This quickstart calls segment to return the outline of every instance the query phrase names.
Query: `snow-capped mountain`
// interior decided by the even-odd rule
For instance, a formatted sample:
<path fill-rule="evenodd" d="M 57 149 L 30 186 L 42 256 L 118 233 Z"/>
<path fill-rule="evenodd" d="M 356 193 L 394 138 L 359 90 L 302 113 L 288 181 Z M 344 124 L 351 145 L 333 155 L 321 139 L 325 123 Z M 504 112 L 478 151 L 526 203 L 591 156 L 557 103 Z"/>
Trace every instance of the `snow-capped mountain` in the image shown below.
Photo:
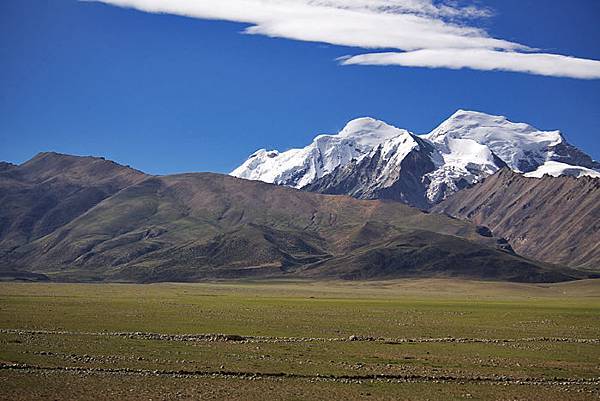
<path fill-rule="evenodd" d="M 324 193 L 345 194 L 367 199 L 378 198 L 399 200 L 417 207 L 427 208 L 460 189 L 467 187 L 505 167 L 534 178 L 545 175 L 600 176 L 600 165 L 583 152 L 568 143 L 559 131 L 542 131 L 523 123 L 513 123 L 505 117 L 470 111 L 459 110 L 429 134 L 417 135 L 370 118 L 362 118 L 351 121 L 336 135 L 318 135 L 309 146 L 301 149 L 292 149 L 285 152 L 259 150 L 230 174 L 237 177 L 258 180 Z"/>
<path fill-rule="evenodd" d="M 256 180 L 299 188 L 303 187 L 332 172 L 339 166 L 344 166 L 354 159 L 359 158 L 371 151 L 374 147 L 383 143 L 387 140 L 410 134 L 405 130 L 396 128 L 385 123 L 371 118 L 361 118 L 350 121 L 337 135 L 317 135 L 311 144 L 301 149 L 291 149 L 284 152 L 262 149 L 255 152 L 240 166 L 229 174 L 241 178 Z"/>
<path fill-rule="evenodd" d="M 328 194 L 345 194 L 364 199 L 390 199 L 399 200 L 407 204 L 427 209 L 429 203 L 426 199 L 426 186 L 423 180 L 426 174 L 434 170 L 436 165 L 433 161 L 439 159 L 435 149 L 430 143 L 417 136 L 408 133 L 388 140 L 372 149 L 369 153 L 343 166 L 338 167 L 335 171 L 318 179 L 303 188 L 307 190 Z"/>
<path fill-rule="evenodd" d="M 547 171 L 546 163 L 555 162 L 591 170 L 600 168 L 590 157 L 568 143 L 559 131 L 541 131 L 525 123 L 515 123 L 502 116 L 495 116 L 478 112 L 459 110 L 430 133 L 421 137 L 432 142 L 444 161 L 439 164 L 437 169 L 426 176 L 430 181 L 428 188 L 428 200 L 432 203 L 437 203 L 462 187 L 474 184 L 484 177 L 494 173 L 500 168 L 506 166 L 516 172 L 525 173 L 531 176 L 543 176 Z M 580 176 L 579 170 L 565 168 L 560 175 Z"/>

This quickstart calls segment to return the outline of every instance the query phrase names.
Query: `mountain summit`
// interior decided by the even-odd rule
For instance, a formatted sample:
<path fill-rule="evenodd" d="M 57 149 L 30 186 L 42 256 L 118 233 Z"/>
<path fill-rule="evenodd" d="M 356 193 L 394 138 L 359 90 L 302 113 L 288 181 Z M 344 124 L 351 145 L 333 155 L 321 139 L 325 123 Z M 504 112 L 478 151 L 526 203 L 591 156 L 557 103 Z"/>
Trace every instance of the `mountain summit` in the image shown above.
<path fill-rule="evenodd" d="M 309 184 L 322 177 L 333 172 L 337 167 L 346 165 L 355 159 L 365 156 L 375 147 L 390 139 L 411 135 L 408 131 L 396 128 L 381 121 L 366 117 L 352 120 L 338 133 L 334 135 L 319 135 L 315 137 L 311 144 L 301 149 L 291 149 L 284 152 L 262 149 L 255 152 L 240 166 L 230 173 L 231 175 L 241 178 L 256 180 L 299 188 Z"/>
<path fill-rule="evenodd" d="M 600 164 L 583 152 L 568 143 L 559 131 L 541 131 L 528 124 L 511 122 L 507 118 L 473 111 L 459 110 L 429 134 L 418 135 L 371 118 L 362 118 L 350 121 L 337 135 L 318 135 L 308 147 L 283 152 L 260 150 L 232 172 L 233 176 L 300 188 L 328 194 L 346 194 L 365 199 L 394 199 L 422 208 L 428 208 L 446 198 L 451 194 L 475 183 L 505 167 L 531 177 L 540 177 L 545 174 L 600 177 Z"/>

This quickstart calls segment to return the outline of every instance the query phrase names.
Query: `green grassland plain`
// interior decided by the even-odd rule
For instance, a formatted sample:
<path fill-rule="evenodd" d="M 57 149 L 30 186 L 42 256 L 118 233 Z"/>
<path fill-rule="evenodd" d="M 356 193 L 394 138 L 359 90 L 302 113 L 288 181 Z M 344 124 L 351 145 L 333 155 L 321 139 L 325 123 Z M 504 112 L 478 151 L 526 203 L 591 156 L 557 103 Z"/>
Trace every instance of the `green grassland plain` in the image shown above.
<path fill-rule="evenodd" d="M 226 282 L 187 284 L 70 284 L 0 283 L 0 399 L 155 399 L 237 399 L 242 400 L 311 399 L 373 399 L 444 400 L 448 399 L 551 400 L 600 400 L 600 279 L 557 284 L 539 285 L 432 279 L 371 282 L 312 281 Z"/>

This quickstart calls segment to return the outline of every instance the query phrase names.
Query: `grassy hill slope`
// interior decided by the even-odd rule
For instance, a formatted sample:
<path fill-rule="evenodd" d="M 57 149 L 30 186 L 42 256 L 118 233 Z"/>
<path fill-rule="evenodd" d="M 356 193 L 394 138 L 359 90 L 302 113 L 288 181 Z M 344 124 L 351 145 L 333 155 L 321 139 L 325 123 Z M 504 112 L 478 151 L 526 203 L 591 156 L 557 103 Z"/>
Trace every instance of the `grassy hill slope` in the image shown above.
<path fill-rule="evenodd" d="M 82 206 L 68 208 L 77 211 L 62 225 L 40 228 L 42 233 L 7 251 L 0 259 L 3 266 L 12 271 L 40 273 L 52 279 L 77 281 L 98 280 L 149 282 L 156 281 L 189 281 L 218 278 L 297 276 L 354 279 L 443 276 L 516 281 L 560 281 L 579 277 L 578 273 L 525 259 L 510 252 L 502 241 L 488 235 L 473 224 L 438 214 L 428 214 L 396 202 L 358 200 L 345 196 L 321 195 L 218 174 L 201 173 L 156 177 L 130 173 L 122 186 L 93 204 L 82 201 Z M 75 181 L 84 189 L 103 182 L 97 178 L 86 179 L 82 172 Z M 61 182 L 71 180 L 73 174 L 66 165 Z M 127 168 L 119 166 L 117 176 L 122 177 Z M 98 159 L 82 158 L 83 162 L 98 163 Z"/>

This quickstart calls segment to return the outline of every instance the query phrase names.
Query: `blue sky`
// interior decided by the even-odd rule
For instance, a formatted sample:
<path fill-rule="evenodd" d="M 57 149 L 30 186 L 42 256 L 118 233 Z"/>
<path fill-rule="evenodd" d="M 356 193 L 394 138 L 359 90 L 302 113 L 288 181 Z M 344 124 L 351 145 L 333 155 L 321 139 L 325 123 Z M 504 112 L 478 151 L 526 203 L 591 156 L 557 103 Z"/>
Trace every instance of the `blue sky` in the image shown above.
<path fill-rule="evenodd" d="M 369 115 L 417 133 L 428 132 L 459 108 L 505 115 L 514 121 L 527 122 L 541 129 L 561 129 L 569 141 L 600 160 L 600 79 L 579 79 L 510 72 L 407 67 L 400 66 L 340 65 L 338 57 L 372 52 L 357 48 L 241 33 L 249 24 L 149 13 L 100 3 L 65 0 L 1 0 L 0 5 L 0 160 L 21 163 L 40 151 L 52 150 L 66 153 L 103 156 L 151 173 L 162 174 L 192 171 L 229 172 L 258 148 L 284 149 L 306 145 L 317 133 L 336 133 L 349 119 Z M 492 11 L 490 15 L 467 22 L 472 26 L 486 30 L 491 37 L 526 45 L 541 52 L 600 60 L 600 3 L 596 0 L 492 0 L 474 3 L 478 8 Z"/>

